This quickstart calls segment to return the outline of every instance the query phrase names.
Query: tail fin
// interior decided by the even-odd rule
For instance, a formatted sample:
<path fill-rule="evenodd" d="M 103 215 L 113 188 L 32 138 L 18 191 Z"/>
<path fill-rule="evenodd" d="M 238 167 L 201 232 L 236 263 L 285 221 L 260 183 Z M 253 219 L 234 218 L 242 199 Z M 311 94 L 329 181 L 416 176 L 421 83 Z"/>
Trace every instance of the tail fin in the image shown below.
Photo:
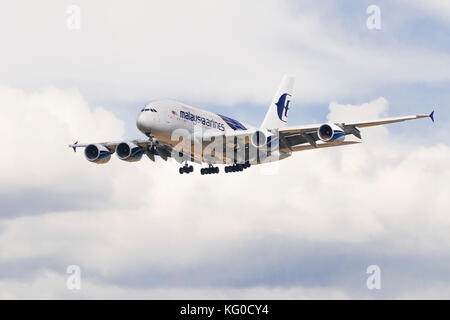
<path fill-rule="evenodd" d="M 286 126 L 290 101 L 292 96 L 294 82 L 294 78 L 286 75 L 283 78 L 278 90 L 267 112 L 263 122 L 260 128 L 278 128 Z"/>

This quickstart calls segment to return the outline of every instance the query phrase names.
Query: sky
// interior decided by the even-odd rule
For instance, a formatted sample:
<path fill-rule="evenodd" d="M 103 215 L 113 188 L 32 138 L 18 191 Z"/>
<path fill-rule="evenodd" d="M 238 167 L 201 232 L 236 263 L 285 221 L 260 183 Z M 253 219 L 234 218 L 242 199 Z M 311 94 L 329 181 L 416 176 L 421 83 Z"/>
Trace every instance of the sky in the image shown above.
<path fill-rule="evenodd" d="M 450 3 L 436 0 L 354 1 L 224 1 L 3 1 L 0 13 L 0 127 L 3 155 L 0 159 L 0 299 L 95 299 L 99 298 L 168 299 L 361 299 L 450 298 L 450 184 L 449 108 L 450 96 Z M 178 175 L 178 162 L 161 160 L 126 163 L 114 157 L 106 165 L 88 163 L 81 152 L 74 153 L 66 146 L 74 141 L 89 142 L 143 138 L 134 125 L 139 110 L 147 101 L 168 98 L 230 116 L 250 124 L 259 126 L 284 73 L 296 77 L 289 119 L 289 125 L 358 120 L 435 112 L 435 124 L 427 119 L 362 130 L 363 144 L 302 152 L 273 165 L 254 166 L 243 173 L 200 176 L 198 164 L 193 175 Z M 381 269 L 381 289 L 369 290 L 367 268 L 373 264 Z M 67 267 L 74 265 L 81 270 L 81 289 L 69 290 Z M 381 29 L 368 29 L 369 5 L 380 7 Z M 72 15 L 71 4 L 80 9 L 80 28 L 70 28 Z"/>

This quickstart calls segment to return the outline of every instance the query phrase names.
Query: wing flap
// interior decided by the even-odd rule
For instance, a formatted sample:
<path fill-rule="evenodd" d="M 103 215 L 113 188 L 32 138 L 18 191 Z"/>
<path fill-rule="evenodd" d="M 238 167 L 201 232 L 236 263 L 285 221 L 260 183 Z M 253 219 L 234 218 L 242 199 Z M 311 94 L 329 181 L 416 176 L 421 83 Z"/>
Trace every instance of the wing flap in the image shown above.
<path fill-rule="evenodd" d="M 310 144 L 307 144 L 296 146 L 291 147 L 292 151 L 301 151 L 306 150 L 323 148 L 334 147 L 349 145 L 355 144 L 359 144 L 362 142 L 354 141 L 343 141 L 345 142 L 337 143 L 318 143 L 316 147 Z"/>

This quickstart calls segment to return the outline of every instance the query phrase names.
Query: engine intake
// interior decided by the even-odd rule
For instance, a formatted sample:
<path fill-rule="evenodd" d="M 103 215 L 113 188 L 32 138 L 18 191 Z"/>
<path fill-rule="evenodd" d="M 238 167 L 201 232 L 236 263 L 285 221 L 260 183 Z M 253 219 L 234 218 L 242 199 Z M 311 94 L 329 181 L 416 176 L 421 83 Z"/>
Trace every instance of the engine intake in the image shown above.
<path fill-rule="evenodd" d="M 93 162 L 99 164 L 107 163 L 110 159 L 112 154 L 109 149 L 99 144 L 91 144 L 86 147 L 84 151 L 86 159 L 91 162 Z"/>
<path fill-rule="evenodd" d="M 339 127 L 333 124 L 322 124 L 318 129 L 318 137 L 324 142 L 340 142 L 344 141 L 345 137 L 345 134 L 343 130 Z"/>
<path fill-rule="evenodd" d="M 131 142 L 122 142 L 117 145 L 116 150 L 117 155 L 119 159 L 126 161 L 132 162 L 140 160 L 144 152 L 144 150 L 139 146 Z"/>

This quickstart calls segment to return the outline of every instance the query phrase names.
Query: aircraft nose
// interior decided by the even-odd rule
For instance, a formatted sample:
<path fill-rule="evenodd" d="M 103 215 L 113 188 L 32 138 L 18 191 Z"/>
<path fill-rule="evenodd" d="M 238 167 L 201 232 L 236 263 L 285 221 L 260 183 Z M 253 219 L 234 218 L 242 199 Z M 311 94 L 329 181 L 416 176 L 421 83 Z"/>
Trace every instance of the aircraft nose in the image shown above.
<path fill-rule="evenodd" d="M 137 116 L 136 124 L 137 128 L 142 132 L 145 133 L 146 125 L 146 123 L 144 113 L 140 113 L 138 117 Z"/>

